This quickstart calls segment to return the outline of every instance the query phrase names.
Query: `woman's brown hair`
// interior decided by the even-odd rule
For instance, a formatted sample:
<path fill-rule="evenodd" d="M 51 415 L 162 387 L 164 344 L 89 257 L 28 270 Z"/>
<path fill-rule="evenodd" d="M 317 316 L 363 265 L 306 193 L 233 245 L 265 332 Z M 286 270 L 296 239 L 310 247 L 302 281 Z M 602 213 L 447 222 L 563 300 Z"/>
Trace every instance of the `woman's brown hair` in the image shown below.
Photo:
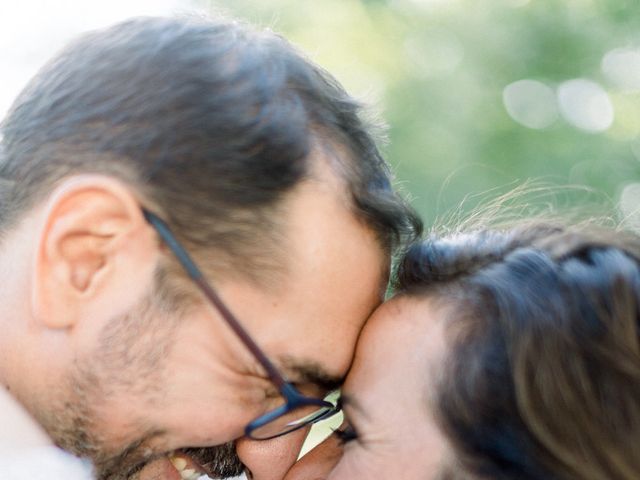
<path fill-rule="evenodd" d="M 437 389 L 436 411 L 441 428 L 454 449 L 449 478 L 541 480 L 560 479 L 640 479 L 640 349 L 639 326 L 640 302 L 640 239 L 635 235 L 612 230 L 567 228 L 550 225 L 531 225 L 503 231 L 481 231 L 425 240 L 410 250 L 399 268 L 397 289 L 409 295 L 433 295 L 447 304 L 450 348 Z"/>

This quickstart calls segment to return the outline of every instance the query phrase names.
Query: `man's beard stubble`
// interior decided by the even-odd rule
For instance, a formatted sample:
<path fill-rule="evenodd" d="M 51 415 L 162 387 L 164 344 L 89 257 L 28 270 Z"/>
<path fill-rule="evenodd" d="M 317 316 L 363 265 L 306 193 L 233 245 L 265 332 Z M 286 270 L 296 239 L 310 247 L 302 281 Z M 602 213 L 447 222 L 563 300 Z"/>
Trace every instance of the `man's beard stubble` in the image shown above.
<path fill-rule="evenodd" d="M 244 470 L 244 466 L 237 455 L 234 442 L 229 442 L 225 444 L 213 447 L 201 448 L 192 448 L 180 450 L 190 456 L 206 470 L 212 474 L 212 478 L 226 478 L 240 475 Z"/>
<path fill-rule="evenodd" d="M 56 407 L 41 410 L 42 415 L 36 415 L 56 445 L 80 457 L 89 458 L 94 466 L 94 472 L 97 480 L 125 480 L 131 478 L 152 460 L 166 456 L 167 452 L 157 453 L 147 446 L 149 441 L 164 432 L 143 427 L 142 420 L 136 431 L 138 438 L 116 449 L 107 446 L 107 441 L 100 436 L 98 425 L 101 419 L 100 407 L 115 394 L 128 395 L 151 408 L 162 397 L 163 363 L 173 345 L 172 338 L 177 322 L 167 322 L 158 326 L 158 295 L 151 294 L 130 312 L 109 322 L 100 334 L 99 346 L 93 354 L 77 359 L 63 384 L 67 392 L 67 398 Z M 212 474 L 212 478 L 225 478 L 240 475 L 245 468 L 236 454 L 233 442 L 222 445 L 204 448 L 190 448 L 182 450 Z"/>

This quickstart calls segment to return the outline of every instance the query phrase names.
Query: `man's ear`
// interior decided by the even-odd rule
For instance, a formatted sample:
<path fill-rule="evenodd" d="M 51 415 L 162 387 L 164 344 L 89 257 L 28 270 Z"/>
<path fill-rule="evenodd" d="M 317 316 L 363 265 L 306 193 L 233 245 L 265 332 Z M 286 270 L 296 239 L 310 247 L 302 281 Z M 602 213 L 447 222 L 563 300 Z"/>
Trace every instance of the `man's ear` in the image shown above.
<path fill-rule="evenodd" d="M 126 185 L 111 177 L 100 175 L 78 175 L 63 181 L 54 191 L 44 205 L 38 224 L 39 240 L 32 268 L 32 307 L 35 318 L 48 328 L 69 328 L 86 318 L 111 317 L 129 310 L 150 290 L 159 250 L 156 234 L 144 218 L 139 201 Z"/>

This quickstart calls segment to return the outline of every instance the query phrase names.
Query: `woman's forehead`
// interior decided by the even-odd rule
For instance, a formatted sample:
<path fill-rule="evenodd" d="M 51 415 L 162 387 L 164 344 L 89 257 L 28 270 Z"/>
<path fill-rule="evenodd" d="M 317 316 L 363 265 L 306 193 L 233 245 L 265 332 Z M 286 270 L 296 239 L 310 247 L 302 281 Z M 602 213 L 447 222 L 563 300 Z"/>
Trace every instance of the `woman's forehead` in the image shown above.
<path fill-rule="evenodd" d="M 393 298 L 382 304 L 373 314 L 366 324 L 358 342 L 358 348 L 364 349 L 370 344 L 376 343 L 391 344 L 395 341 L 405 343 L 413 340 L 419 344 L 437 336 L 443 328 L 446 312 L 441 302 L 431 296 L 400 295 Z"/>
<path fill-rule="evenodd" d="M 368 389 L 376 388 L 382 391 L 397 388 L 416 390 L 425 388 L 430 376 L 431 366 L 440 364 L 447 347 L 444 334 L 445 324 L 442 309 L 427 298 L 419 297 L 396 297 L 380 307 L 368 321 L 359 339 L 354 362 L 345 384 L 345 391 L 349 392 L 353 387 L 357 396 L 361 395 Z"/>

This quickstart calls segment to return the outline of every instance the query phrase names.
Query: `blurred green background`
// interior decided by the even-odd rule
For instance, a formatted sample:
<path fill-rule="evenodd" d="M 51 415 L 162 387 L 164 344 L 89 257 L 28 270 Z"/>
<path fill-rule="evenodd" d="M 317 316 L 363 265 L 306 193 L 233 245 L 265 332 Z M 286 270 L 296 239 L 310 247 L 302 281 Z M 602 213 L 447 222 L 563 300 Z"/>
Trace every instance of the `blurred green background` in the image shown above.
<path fill-rule="evenodd" d="M 640 125 L 640 2 L 633 0 L 202 0 L 194 3 L 212 12 L 221 10 L 282 33 L 317 62 L 334 74 L 352 94 L 373 106 L 373 111 L 389 125 L 385 155 L 395 170 L 400 188 L 405 191 L 428 223 L 467 198 L 464 208 L 471 209 L 482 197 L 477 193 L 506 191 L 531 177 L 555 184 L 587 185 L 605 194 L 621 217 L 632 218 L 640 199 Z"/>

